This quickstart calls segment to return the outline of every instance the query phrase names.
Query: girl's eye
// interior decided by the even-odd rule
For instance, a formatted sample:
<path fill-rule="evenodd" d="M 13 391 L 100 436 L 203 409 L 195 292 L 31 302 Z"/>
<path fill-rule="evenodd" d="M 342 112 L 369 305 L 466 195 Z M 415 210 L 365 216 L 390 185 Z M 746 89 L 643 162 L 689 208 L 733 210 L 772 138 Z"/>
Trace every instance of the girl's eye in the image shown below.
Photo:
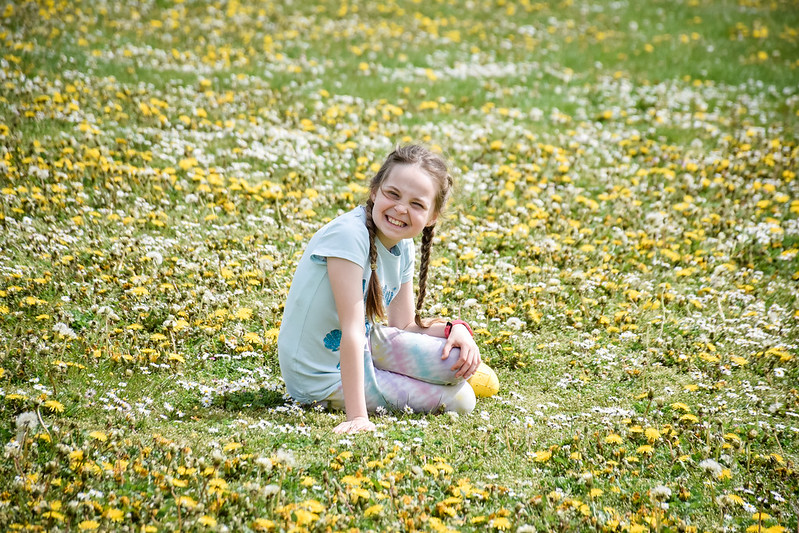
<path fill-rule="evenodd" d="M 387 196 L 393 199 L 397 199 L 399 198 L 399 194 L 397 192 L 393 191 L 389 191 L 385 194 L 387 194 Z"/>
<path fill-rule="evenodd" d="M 418 202 L 414 202 L 412 203 L 413 207 L 414 207 L 418 209 L 424 209 L 424 205 Z"/>

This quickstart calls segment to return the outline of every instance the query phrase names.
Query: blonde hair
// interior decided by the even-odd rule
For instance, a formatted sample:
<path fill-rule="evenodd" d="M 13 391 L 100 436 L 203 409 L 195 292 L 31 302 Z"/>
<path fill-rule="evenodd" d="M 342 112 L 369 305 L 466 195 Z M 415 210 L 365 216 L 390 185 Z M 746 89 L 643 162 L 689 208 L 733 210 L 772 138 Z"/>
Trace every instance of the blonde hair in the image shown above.
<path fill-rule="evenodd" d="M 371 180 L 369 188 L 369 198 L 366 204 L 366 225 L 369 232 L 369 258 L 372 270 L 367 290 L 366 303 L 366 317 L 373 323 L 375 318 L 382 319 L 386 317 L 381 286 L 377 274 L 377 250 L 375 242 L 377 229 L 372 217 L 373 203 L 372 199 L 396 165 L 416 165 L 431 178 L 437 186 L 437 192 L 433 205 L 435 216 L 441 213 L 452 190 L 453 181 L 443 157 L 420 145 L 407 145 L 398 147 L 390 153 L 379 170 Z M 427 327 L 428 324 L 422 321 L 420 314 L 426 294 L 426 287 L 431 247 L 435 231 L 435 223 L 425 227 L 422 233 L 420 269 L 419 274 L 419 289 L 415 307 L 415 323 L 420 327 Z"/>

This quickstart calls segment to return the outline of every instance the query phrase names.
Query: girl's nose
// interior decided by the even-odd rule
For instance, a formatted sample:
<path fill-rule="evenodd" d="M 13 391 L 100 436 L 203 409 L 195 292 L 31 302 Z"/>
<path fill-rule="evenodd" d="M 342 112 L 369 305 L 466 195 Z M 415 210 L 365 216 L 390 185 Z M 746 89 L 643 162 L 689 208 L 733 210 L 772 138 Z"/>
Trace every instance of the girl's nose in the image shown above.
<path fill-rule="evenodd" d="M 395 206 L 395 210 L 399 212 L 405 213 L 408 209 L 407 208 L 404 204 L 400 203 L 397 203 Z"/>

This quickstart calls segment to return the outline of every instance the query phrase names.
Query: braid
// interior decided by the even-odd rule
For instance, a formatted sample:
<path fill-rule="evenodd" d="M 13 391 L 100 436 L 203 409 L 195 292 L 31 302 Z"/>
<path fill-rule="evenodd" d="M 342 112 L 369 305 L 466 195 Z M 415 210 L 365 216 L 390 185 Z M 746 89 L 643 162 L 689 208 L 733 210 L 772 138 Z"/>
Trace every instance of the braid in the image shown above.
<path fill-rule="evenodd" d="M 426 294 L 426 284 L 427 280 L 431 246 L 435 231 L 435 226 L 431 225 L 424 228 L 422 236 L 420 269 L 419 274 L 419 287 L 415 312 L 415 323 L 420 327 L 428 327 L 427 322 L 423 323 L 420 313 L 423 305 Z"/>
<path fill-rule="evenodd" d="M 375 242 L 377 228 L 372 218 L 373 201 L 369 199 L 366 205 L 366 224 L 369 235 L 369 258 L 371 269 L 371 274 L 367 288 L 366 303 L 366 317 L 370 322 L 374 322 L 375 318 L 380 319 L 385 319 L 385 312 L 382 291 L 377 273 L 377 248 Z"/>

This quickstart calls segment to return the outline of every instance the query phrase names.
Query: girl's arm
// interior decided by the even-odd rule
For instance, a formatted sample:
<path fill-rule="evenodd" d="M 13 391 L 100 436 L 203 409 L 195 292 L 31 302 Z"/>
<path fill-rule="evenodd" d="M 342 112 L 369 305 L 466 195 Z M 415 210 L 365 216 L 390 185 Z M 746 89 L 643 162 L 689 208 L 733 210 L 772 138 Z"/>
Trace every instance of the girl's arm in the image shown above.
<path fill-rule="evenodd" d="M 348 260 L 330 257 L 327 261 L 327 268 L 342 332 L 340 348 L 340 366 L 347 420 L 333 429 L 337 433 L 352 433 L 362 431 L 372 431 L 376 427 L 369 420 L 366 406 L 364 382 L 365 310 L 363 301 L 362 284 L 363 268 Z"/>
<path fill-rule="evenodd" d="M 399 292 L 392 301 L 388 308 L 388 320 L 389 326 L 400 328 L 404 330 L 444 338 L 445 322 L 436 322 L 425 328 L 420 328 L 415 322 L 414 288 L 411 281 L 401 285 Z M 460 357 L 452 368 L 456 373 L 456 377 L 470 378 L 477 369 L 481 361 L 479 348 L 467 328 L 460 324 L 456 324 L 452 329 L 442 352 L 442 359 L 446 359 L 454 346 L 460 348 Z"/>

